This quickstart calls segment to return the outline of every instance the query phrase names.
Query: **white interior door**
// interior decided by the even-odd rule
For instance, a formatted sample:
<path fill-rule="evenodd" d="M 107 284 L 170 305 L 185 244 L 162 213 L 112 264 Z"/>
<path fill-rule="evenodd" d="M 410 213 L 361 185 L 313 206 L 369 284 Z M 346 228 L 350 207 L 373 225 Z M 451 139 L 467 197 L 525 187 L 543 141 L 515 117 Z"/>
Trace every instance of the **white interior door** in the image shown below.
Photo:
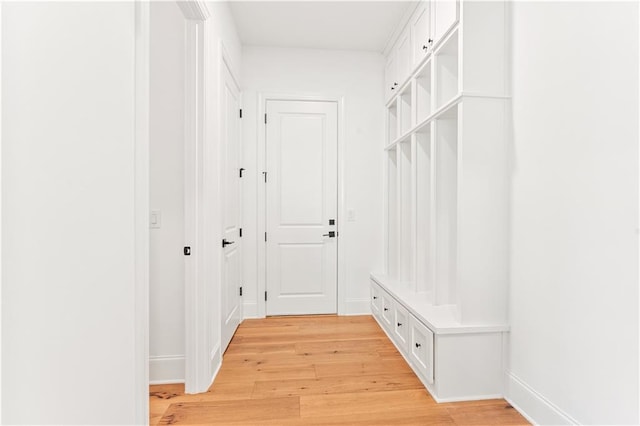
<path fill-rule="evenodd" d="M 240 164 L 240 108 L 239 89 L 227 66 L 223 64 L 222 81 L 222 121 L 222 199 L 223 247 L 221 297 L 222 327 L 221 337 L 222 353 L 226 349 L 242 318 L 242 307 L 240 295 L 241 278 L 240 201 L 240 176 L 239 172 Z"/>
<path fill-rule="evenodd" d="M 266 156 L 267 169 L 266 182 L 266 311 L 267 315 L 322 314 L 337 313 L 337 103 L 317 101 L 279 101 L 267 101 Z"/>

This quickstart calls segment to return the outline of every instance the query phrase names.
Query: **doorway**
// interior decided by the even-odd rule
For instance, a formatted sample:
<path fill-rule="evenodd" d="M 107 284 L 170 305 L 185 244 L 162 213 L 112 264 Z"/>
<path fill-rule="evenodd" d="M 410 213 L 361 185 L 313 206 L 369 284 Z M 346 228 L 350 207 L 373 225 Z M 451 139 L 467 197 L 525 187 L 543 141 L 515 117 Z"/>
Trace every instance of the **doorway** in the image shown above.
<path fill-rule="evenodd" d="M 265 236 L 265 314 L 270 315 L 329 314 L 338 313 L 338 101 L 268 99 L 265 108 Z"/>

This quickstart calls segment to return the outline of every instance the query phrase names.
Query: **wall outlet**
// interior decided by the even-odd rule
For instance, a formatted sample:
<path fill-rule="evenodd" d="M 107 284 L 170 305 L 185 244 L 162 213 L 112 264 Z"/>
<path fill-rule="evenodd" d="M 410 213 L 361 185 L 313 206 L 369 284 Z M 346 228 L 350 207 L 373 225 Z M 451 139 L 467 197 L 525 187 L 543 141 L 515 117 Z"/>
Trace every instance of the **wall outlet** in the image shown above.
<path fill-rule="evenodd" d="M 356 217 L 355 213 L 355 209 L 351 208 L 350 208 L 348 209 L 347 210 L 347 221 L 351 221 L 351 222 L 355 221 L 355 217 Z"/>
<path fill-rule="evenodd" d="M 158 210 L 151 210 L 150 213 L 149 223 L 149 227 L 153 229 L 157 229 L 161 228 L 161 212 Z"/>

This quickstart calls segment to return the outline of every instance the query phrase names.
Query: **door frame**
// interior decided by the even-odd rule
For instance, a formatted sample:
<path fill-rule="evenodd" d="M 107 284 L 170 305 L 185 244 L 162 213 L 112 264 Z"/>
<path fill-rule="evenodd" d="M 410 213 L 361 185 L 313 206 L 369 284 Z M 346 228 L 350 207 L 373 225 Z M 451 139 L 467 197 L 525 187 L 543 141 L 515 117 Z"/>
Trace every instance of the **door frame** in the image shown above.
<path fill-rule="evenodd" d="M 266 302 L 262 296 L 266 290 L 266 243 L 262 237 L 266 231 L 266 188 L 262 172 L 266 170 L 266 126 L 263 118 L 266 113 L 267 101 L 300 101 L 333 102 L 337 104 L 337 120 L 338 126 L 337 145 L 337 189 L 338 193 L 337 208 L 337 230 L 339 236 L 336 241 L 337 247 L 337 315 L 346 315 L 346 291 L 345 244 L 341 244 L 340 234 L 344 235 L 344 226 L 346 222 L 344 173 L 345 167 L 344 125 L 345 121 L 344 94 L 305 94 L 283 93 L 268 93 L 258 92 L 258 99 L 257 123 L 258 129 L 257 166 L 256 180 L 257 190 L 257 203 L 258 213 L 256 241 L 257 251 L 257 317 L 266 318 Z"/>
<path fill-rule="evenodd" d="M 149 420 L 149 400 L 148 396 L 149 382 L 149 245 L 150 238 L 149 231 L 149 160 L 150 156 L 149 145 L 149 124 L 150 76 L 149 71 L 150 57 L 150 3 L 136 0 L 135 9 L 134 105 L 134 269 L 134 329 L 135 333 L 134 348 L 134 387 L 135 408 L 134 417 L 137 424 L 146 424 Z"/>
<path fill-rule="evenodd" d="M 205 164 L 207 157 L 206 149 L 207 123 L 206 116 L 210 66 L 209 57 L 210 42 L 208 20 L 211 15 L 206 2 L 199 0 L 175 1 L 183 15 L 185 28 L 185 106 L 184 117 L 185 121 L 184 138 L 184 245 L 191 247 L 191 256 L 184 256 L 185 322 L 185 393 L 192 394 L 206 391 L 211 381 L 211 370 L 209 352 L 210 343 L 211 311 L 207 305 L 206 266 L 206 243 L 204 234 L 207 224 L 206 203 L 197 196 L 206 186 L 207 168 Z"/>

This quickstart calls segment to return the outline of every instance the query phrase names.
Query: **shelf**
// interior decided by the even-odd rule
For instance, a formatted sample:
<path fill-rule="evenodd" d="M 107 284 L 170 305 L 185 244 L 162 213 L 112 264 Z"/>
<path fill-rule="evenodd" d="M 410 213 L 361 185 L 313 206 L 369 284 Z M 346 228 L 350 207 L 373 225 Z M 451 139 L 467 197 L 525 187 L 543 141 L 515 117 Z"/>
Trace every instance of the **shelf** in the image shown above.
<path fill-rule="evenodd" d="M 446 103 L 460 93 L 459 84 L 459 58 L 458 31 L 451 32 L 451 34 L 435 52 L 434 58 L 436 99 L 436 108 L 438 108 Z"/>
<path fill-rule="evenodd" d="M 413 291 L 408 283 L 397 280 L 391 278 L 387 275 L 378 273 L 371 273 L 370 278 L 400 303 L 419 320 L 425 324 L 435 335 L 507 332 L 505 331 L 509 331 L 509 326 L 505 324 L 483 324 L 463 325 L 457 319 L 457 314 L 455 305 L 434 305 L 427 302 L 424 293 Z"/>
<path fill-rule="evenodd" d="M 393 149 L 395 149 L 397 145 L 403 142 L 409 141 L 414 130 L 412 129 L 406 133 L 402 135 L 385 147 L 386 152 L 387 151 Z"/>
<path fill-rule="evenodd" d="M 394 140 L 385 147 L 385 150 L 393 149 L 397 144 L 407 140 L 415 133 L 421 131 L 421 129 L 428 125 L 436 119 L 442 116 L 446 116 L 447 114 L 451 114 L 452 109 L 457 107 L 458 104 L 462 101 L 465 96 L 463 95 L 459 95 L 450 100 L 446 105 L 444 105 L 428 117 L 422 121 L 417 123 L 414 127 L 404 134 L 400 136 Z"/>

